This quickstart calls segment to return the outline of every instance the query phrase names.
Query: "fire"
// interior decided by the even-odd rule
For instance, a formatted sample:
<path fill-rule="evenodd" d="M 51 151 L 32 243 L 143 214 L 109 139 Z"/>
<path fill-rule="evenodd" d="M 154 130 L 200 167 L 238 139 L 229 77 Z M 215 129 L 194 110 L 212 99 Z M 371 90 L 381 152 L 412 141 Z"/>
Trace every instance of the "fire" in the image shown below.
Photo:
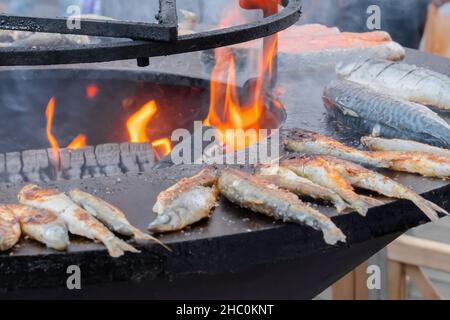
<path fill-rule="evenodd" d="M 148 135 L 148 128 L 152 119 L 158 110 L 158 104 L 153 100 L 143 106 L 127 120 L 127 127 L 130 137 L 130 141 L 134 143 L 138 143 L 151 142 L 152 145 L 156 152 L 159 159 L 162 155 L 164 156 L 170 153 L 172 149 L 171 143 L 169 139 L 165 138 L 156 140 L 152 142 Z"/>
<path fill-rule="evenodd" d="M 273 124 L 267 123 L 267 119 L 271 118 L 266 105 L 269 100 L 266 91 L 271 82 L 274 72 L 273 68 L 278 46 L 278 34 L 264 40 L 264 48 L 262 54 L 258 59 L 258 73 L 255 83 L 249 87 L 247 94 L 250 98 L 245 102 L 240 101 L 236 83 L 236 68 L 232 50 L 228 48 L 219 48 L 215 50 L 216 64 L 212 72 L 210 90 L 210 104 L 209 113 L 203 124 L 217 128 L 221 142 L 226 146 L 228 151 L 235 151 L 249 146 L 264 138 L 258 134 L 260 129 L 271 129 Z M 279 0 L 240 0 L 240 7 L 247 9 L 262 9 L 265 16 L 273 14 L 277 12 Z M 242 15 L 232 10 L 220 23 L 221 27 L 233 25 L 233 21 L 237 20 L 242 24 Z M 282 108 L 281 102 L 273 98 L 269 99 L 276 108 Z M 252 135 L 245 135 L 245 131 L 252 130 L 257 133 Z M 221 83 L 219 79 L 223 79 L 225 75 L 227 84 Z M 243 129 L 236 131 L 231 131 L 226 129 Z"/>
<path fill-rule="evenodd" d="M 86 147 L 86 143 L 87 139 L 86 135 L 82 134 L 80 134 L 66 147 L 70 150 L 74 150 L 79 149 Z"/>
<path fill-rule="evenodd" d="M 59 146 L 58 142 L 52 133 L 52 127 L 54 115 L 55 105 L 55 98 L 53 97 L 52 96 L 48 103 L 46 108 L 45 113 L 47 121 L 46 126 L 46 135 L 51 147 L 53 165 L 59 168 L 60 162 L 59 150 Z"/>
<path fill-rule="evenodd" d="M 45 110 L 46 122 L 46 134 L 51 148 L 52 160 L 51 158 L 52 164 L 58 171 L 60 167 L 60 151 L 59 153 L 60 146 L 57 140 L 53 134 L 52 131 L 55 109 L 55 98 L 52 96 L 47 105 Z M 83 134 L 79 134 L 67 147 L 69 150 L 73 150 L 82 148 L 86 146 L 87 137 Z"/>

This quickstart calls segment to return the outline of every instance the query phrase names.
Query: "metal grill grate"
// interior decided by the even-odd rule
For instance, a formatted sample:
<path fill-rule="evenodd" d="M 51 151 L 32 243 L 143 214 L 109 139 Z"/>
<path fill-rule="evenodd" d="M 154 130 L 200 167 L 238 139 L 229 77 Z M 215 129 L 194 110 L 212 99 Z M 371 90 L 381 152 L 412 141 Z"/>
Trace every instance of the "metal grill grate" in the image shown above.
<path fill-rule="evenodd" d="M 176 4 L 176 0 L 159 0 L 159 13 L 156 18 L 159 23 L 150 23 L 108 20 L 88 19 L 80 19 L 81 28 L 68 28 L 67 18 L 54 18 L 32 17 L 8 15 L 0 14 L 0 29 L 9 30 L 67 34 L 122 38 L 128 38 L 136 40 L 147 40 L 169 42 L 177 40 L 177 30 L 178 22 Z"/>

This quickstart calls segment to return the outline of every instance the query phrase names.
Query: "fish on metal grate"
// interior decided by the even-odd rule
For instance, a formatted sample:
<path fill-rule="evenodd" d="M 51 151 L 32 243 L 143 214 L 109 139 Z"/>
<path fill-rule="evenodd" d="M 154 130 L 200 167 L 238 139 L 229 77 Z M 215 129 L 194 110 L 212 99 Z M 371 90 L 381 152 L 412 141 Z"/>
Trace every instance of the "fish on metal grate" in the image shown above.
<path fill-rule="evenodd" d="M 417 103 L 434 107 L 444 111 L 450 111 L 450 77 L 434 71 L 401 62 L 395 62 L 378 59 L 369 59 L 362 61 L 354 62 L 347 64 L 342 63 L 336 67 L 336 71 L 341 77 L 368 87 L 377 91 Z"/>
<path fill-rule="evenodd" d="M 345 80 L 338 80 L 331 83 L 326 87 L 323 96 L 323 100 L 327 111 L 330 116 L 364 134 L 370 134 L 387 138 L 397 138 L 417 141 L 440 147 L 450 148 L 450 125 L 435 113 L 426 107 L 422 105 L 397 98 L 375 91 L 369 88 L 351 81 Z"/>
<path fill-rule="evenodd" d="M 218 181 L 218 186 L 220 193 L 230 201 L 240 206 L 282 221 L 304 224 L 318 230 L 322 231 L 325 242 L 333 245 L 340 241 L 345 243 L 346 237 L 342 232 L 329 218 L 300 200 L 297 196 L 287 191 L 285 191 L 258 178 L 234 169 L 228 169 L 223 170 Z"/>

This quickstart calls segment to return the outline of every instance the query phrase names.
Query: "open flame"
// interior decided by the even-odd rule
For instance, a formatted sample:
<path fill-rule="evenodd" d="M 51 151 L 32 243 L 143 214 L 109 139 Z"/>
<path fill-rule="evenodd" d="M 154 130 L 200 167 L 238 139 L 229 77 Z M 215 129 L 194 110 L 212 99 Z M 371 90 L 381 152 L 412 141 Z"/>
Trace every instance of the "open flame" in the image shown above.
<path fill-rule="evenodd" d="M 159 159 L 163 156 L 167 155 L 171 152 L 172 148 L 170 140 L 168 138 L 164 138 L 152 141 L 151 140 L 148 135 L 148 129 L 151 121 L 158 109 L 156 101 L 152 100 L 147 103 L 142 107 L 127 120 L 127 127 L 130 137 L 130 141 L 134 143 L 138 143 L 151 142 L 156 154 L 157 158 Z"/>
<path fill-rule="evenodd" d="M 56 138 L 52 132 L 52 127 L 54 118 L 55 108 L 55 98 L 52 96 L 47 105 L 45 110 L 46 122 L 46 132 L 47 138 L 50 144 L 51 150 L 52 160 L 51 158 L 52 163 L 55 168 L 60 168 L 60 153 L 59 151 L 60 147 L 58 142 Z M 83 134 L 79 134 L 67 147 L 69 150 L 73 150 L 82 148 L 86 146 L 87 137 Z"/>
<path fill-rule="evenodd" d="M 254 84 L 248 87 L 248 101 L 244 102 L 240 101 L 236 83 L 236 69 L 232 50 L 228 48 L 219 48 L 215 50 L 216 64 L 212 72 L 210 90 L 210 107 L 208 117 L 203 121 L 204 125 L 213 126 L 218 130 L 221 141 L 226 147 L 228 151 L 236 151 L 250 146 L 264 138 L 260 134 L 260 129 L 270 129 L 266 119 L 270 118 L 269 111 L 266 106 L 269 99 L 275 107 L 282 108 L 281 102 L 272 97 L 268 98 L 267 91 L 273 76 L 274 57 L 277 53 L 278 41 L 278 34 L 266 39 L 262 55 L 258 60 L 258 72 Z M 277 6 L 279 2 L 271 0 L 241 0 L 241 5 L 245 8 L 262 8 L 265 14 L 274 10 L 273 5 Z M 232 12 L 222 21 L 221 26 L 227 26 L 236 16 L 236 12 Z M 256 134 L 248 135 L 244 133 L 250 129 Z M 226 85 L 216 79 L 222 79 L 226 77 Z M 241 130 L 228 130 L 226 129 L 243 129 Z"/>
<path fill-rule="evenodd" d="M 283 109 L 282 104 L 268 92 L 274 75 L 274 59 L 278 51 L 278 34 L 265 39 L 262 53 L 258 58 L 258 70 L 256 79 L 246 87 L 245 99 L 242 98 L 236 84 L 236 66 L 231 47 L 215 49 L 216 64 L 211 74 L 209 112 L 202 124 L 215 127 L 219 134 L 221 141 L 225 146 L 227 151 L 235 151 L 252 145 L 266 137 L 261 135 L 260 129 L 272 129 L 278 127 L 278 120 L 274 122 L 274 111 L 266 107 L 270 104 L 276 109 Z M 153 100 L 145 104 L 135 113 L 128 118 L 126 125 L 131 143 L 150 143 L 158 159 L 169 154 L 173 148 L 169 138 L 152 139 L 149 135 L 154 118 L 158 111 L 158 103 Z M 51 147 L 53 166 L 60 168 L 60 158 L 58 141 L 52 133 L 52 127 L 55 109 L 55 100 L 53 96 L 48 103 L 45 113 L 47 119 L 46 134 Z M 261 9 L 266 16 L 276 13 L 278 9 L 279 0 L 240 0 L 240 6 L 245 9 Z M 223 28 L 247 22 L 240 10 L 231 10 L 220 22 L 219 27 Z M 72 150 L 85 147 L 87 139 L 85 135 L 80 134 L 68 145 L 67 149 Z M 86 85 L 86 98 L 93 99 L 99 94 L 99 87 L 94 84 Z M 247 134 L 250 129 L 254 134 Z"/>

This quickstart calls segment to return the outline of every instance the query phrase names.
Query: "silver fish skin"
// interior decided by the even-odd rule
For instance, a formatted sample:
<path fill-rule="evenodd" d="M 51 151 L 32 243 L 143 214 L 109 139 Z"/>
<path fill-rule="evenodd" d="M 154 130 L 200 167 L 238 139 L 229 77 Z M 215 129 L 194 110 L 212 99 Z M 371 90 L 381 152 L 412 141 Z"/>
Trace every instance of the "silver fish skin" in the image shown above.
<path fill-rule="evenodd" d="M 22 231 L 26 235 L 35 240 L 44 244 L 48 247 L 59 251 L 63 251 L 67 249 L 70 243 L 68 231 L 65 224 L 57 215 L 50 211 L 41 209 L 38 209 L 23 205 L 9 205 L 10 210 L 14 212 L 15 216 L 19 219 Z"/>
<path fill-rule="evenodd" d="M 160 241 L 150 235 L 145 233 L 130 224 L 126 216 L 121 210 L 105 201 L 86 192 L 84 192 L 79 189 L 73 189 L 68 192 L 70 198 L 77 204 L 107 226 L 111 230 L 116 233 L 129 237 L 133 237 L 136 241 L 142 241 L 153 240 L 167 249 L 171 250 Z"/>
<path fill-rule="evenodd" d="M 450 162 L 450 150 L 436 147 L 414 141 L 398 139 L 386 139 L 377 137 L 367 136 L 361 138 L 362 144 L 370 150 L 373 151 L 386 151 L 409 152 L 414 152 L 425 153 L 448 158 Z"/>
<path fill-rule="evenodd" d="M 364 134 L 379 136 L 387 138 L 395 138 L 416 141 L 439 147 L 450 148 L 450 125 L 435 113 L 428 108 L 422 105 L 397 98 L 378 92 L 359 84 L 346 80 L 337 80 L 329 84 L 325 89 L 323 97 L 324 104 L 328 114 L 344 124 L 355 129 Z"/>
<path fill-rule="evenodd" d="M 280 165 L 291 170 L 297 174 L 310 180 L 324 187 L 331 189 L 344 199 L 348 203 L 350 207 L 357 211 L 360 215 L 364 216 L 366 215 L 370 205 L 365 199 L 356 193 L 350 183 L 347 182 L 345 178 L 322 157 L 318 156 L 311 156 L 307 157 L 296 158 L 282 161 Z"/>
<path fill-rule="evenodd" d="M 347 64 L 342 63 L 337 66 L 336 71 L 338 75 L 346 79 L 369 87 L 374 90 L 417 103 L 432 106 L 446 111 L 450 111 L 450 77 L 434 71 L 401 62 L 395 62 L 378 59 L 368 59 Z"/>
<path fill-rule="evenodd" d="M 345 177 L 353 186 L 364 189 L 374 191 L 391 198 L 406 199 L 411 201 L 418 207 L 419 207 L 430 220 L 435 221 L 439 220 L 438 212 L 443 213 L 448 215 L 448 212 L 431 202 L 425 199 L 408 188 L 383 175 L 365 168 L 356 164 L 343 160 L 330 157 L 324 158 Z"/>
<path fill-rule="evenodd" d="M 88 238 L 92 240 L 98 240 L 106 246 L 111 257 L 121 257 L 126 251 L 135 253 L 140 252 L 127 243 L 117 237 L 99 221 L 86 211 L 73 202 L 68 196 L 55 189 L 44 189 L 34 185 L 27 185 L 19 192 L 18 197 L 19 203 L 30 206 L 35 208 L 48 210 L 53 212 L 59 216 L 65 223 L 69 229 L 70 233 Z"/>
<path fill-rule="evenodd" d="M 0 206 L 0 251 L 6 251 L 12 248 L 20 239 L 21 234 L 21 230 L 19 221 L 12 211 L 6 206 Z"/>
<path fill-rule="evenodd" d="M 149 230 L 156 233 L 161 233 L 181 230 L 188 226 L 193 224 L 205 218 L 209 217 L 210 213 L 216 205 L 218 194 L 217 187 L 192 186 L 177 196 L 171 203 L 164 207 L 163 211 L 157 215 L 157 217 L 148 227 Z"/>
<path fill-rule="evenodd" d="M 338 194 L 331 190 L 321 186 L 311 181 L 296 174 L 292 171 L 286 168 L 275 165 L 264 165 L 258 167 L 257 178 L 261 179 L 300 196 L 306 196 L 318 200 L 325 200 L 333 203 L 339 213 L 343 212 L 348 206 L 348 205 Z"/>
<path fill-rule="evenodd" d="M 273 185 L 269 184 L 262 180 L 248 174 L 232 169 L 225 169 L 220 176 L 218 186 L 220 193 L 230 201 L 244 208 L 266 215 L 275 219 L 287 222 L 292 222 L 306 225 L 323 232 L 324 241 L 329 244 L 333 245 L 340 241 L 345 243 L 346 237 L 342 232 L 329 218 L 313 208 L 310 207 L 297 198 L 294 194 L 280 189 Z"/>
<path fill-rule="evenodd" d="M 289 131 L 289 136 L 282 141 L 288 150 L 305 155 L 327 155 L 345 159 L 351 161 L 357 162 L 362 164 L 376 167 L 387 168 L 391 166 L 391 163 L 387 160 L 378 158 L 373 156 L 372 153 L 358 150 L 347 146 L 333 139 L 314 132 L 301 129 L 294 129 Z"/>

